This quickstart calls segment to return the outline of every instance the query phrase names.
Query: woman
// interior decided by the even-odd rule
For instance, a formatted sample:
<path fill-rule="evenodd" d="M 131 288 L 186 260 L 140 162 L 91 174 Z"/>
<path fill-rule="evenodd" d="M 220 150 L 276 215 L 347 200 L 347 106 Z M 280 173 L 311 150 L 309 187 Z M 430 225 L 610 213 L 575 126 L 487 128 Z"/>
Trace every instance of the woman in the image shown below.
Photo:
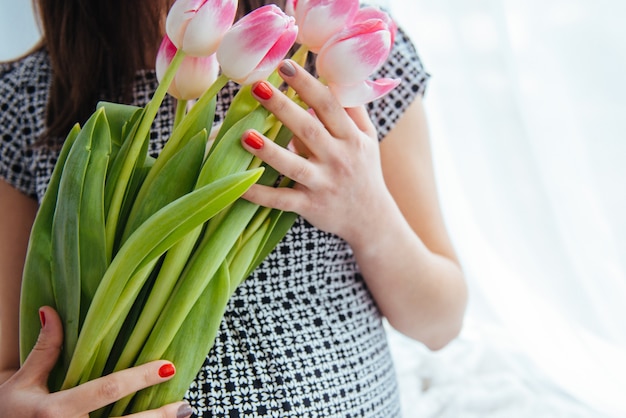
<path fill-rule="evenodd" d="M 464 279 L 442 219 L 436 191 L 422 96 L 427 77 L 409 39 L 400 30 L 394 49 L 379 74 L 402 78 L 402 84 L 384 98 L 364 108 L 342 109 L 322 84 L 291 61 L 281 63 L 280 74 L 316 112 L 317 119 L 286 99 L 279 91 L 263 83 L 253 88 L 255 98 L 289 127 L 308 150 L 306 158 L 276 146 L 256 133 L 243 135 L 242 146 L 297 182 L 295 189 L 277 190 L 255 185 L 243 196 L 254 203 L 297 212 L 301 217 L 270 256 L 239 288 L 230 302 L 215 343 L 184 401 L 134 415 L 138 417 L 185 417 L 193 412 L 199 416 L 398 416 L 400 412 L 397 386 L 382 322 L 384 316 L 395 329 L 435 350 L 444 346 L 460 332 L 467 297 Z M 18 351 L 18 308 L 21 276 L 30 228 L 49 179 L 62 140 L 75 121 L 85 121 L 99 98 L 145 105 L 156 85 L 153 68 L 154 55 L 162 38 L 163 20 L 172 1 L 40 1 L 36 2 L 44 34 L 41 46 L 23 58 L 0 66 L 0 313 L 0 415 L 69 417 L 82 416 L 139 389 L 165 381 L 175 373 L 175 367 L 165 359 L 125 370 L 62 392 L 48 393 L 45 380 L 60 351 L 62 331 L 58 314 L 48 307 L 41 308 L 42 329 L 38 343 L 20 369 Z M 157 154 L 168 135 L 175 107 L 170 97 L 153 125 L 151 152 Z M 217 123 L 238 87 L 232 83 L 219 94 Z M 240 15 L 269 2 L 240 1 Z"/>

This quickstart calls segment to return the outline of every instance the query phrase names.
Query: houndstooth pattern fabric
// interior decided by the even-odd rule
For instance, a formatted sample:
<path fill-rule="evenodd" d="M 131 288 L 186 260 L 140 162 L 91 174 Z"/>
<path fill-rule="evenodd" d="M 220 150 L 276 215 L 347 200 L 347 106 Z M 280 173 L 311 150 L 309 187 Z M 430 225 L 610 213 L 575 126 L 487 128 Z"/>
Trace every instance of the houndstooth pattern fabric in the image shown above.
<path fill-rule="evenodd" d="M 360 274 L 350 247 L 337 236 L 320 231 L 299 217 L 295 224 L 271 254 L 236 291 L 230 301 L 213 347 L 185 397 L 193 407 L 197 417 L 377 417 L 386 418 L 401 416 L 395 373 L 379 311 Z M 50 80 L 50 65 L 45 51 L 38 51 L 16 62 L 1 64 L 0 72 L 0 177 L 28 196 L 41 200 L 57 158 L 57 150 L 33 145 L 43 130 L 44 112 Z M 368 109 L 382 139 L 393 127 L 415 96 L 423 93 L 429 76 L 424 70 L 411 41 L 400 29 L 390 58 L 375 77 L 402 78 L 400 86 L 379 101 L 368 105 Z M 151 155 L 156 156 L 169 134 L 174 114 L 174 102 L 168 97 L 157 117 L 151 133 Z M 145 105 L 157 85 L 154 73 L 148 71 L 137 74 L 134 104 Z M 216 119 L 218 123 L 238 87 L 231 83 L 219 93 Z"/>

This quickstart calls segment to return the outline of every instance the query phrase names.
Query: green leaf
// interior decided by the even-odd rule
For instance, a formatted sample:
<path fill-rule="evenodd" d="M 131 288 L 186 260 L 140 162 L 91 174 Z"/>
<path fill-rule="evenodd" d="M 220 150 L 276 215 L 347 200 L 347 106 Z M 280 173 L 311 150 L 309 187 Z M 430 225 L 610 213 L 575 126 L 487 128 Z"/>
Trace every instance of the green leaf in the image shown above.
<path fill-rule="evenodd" d="M 233 99 L 221 125 L 215 140 L 216 144 L 220 142 L 222 138 L 235 124 L 261 106 L 260 103 L 254 97 L 251 92 L 251 85 L 246 85 L 241 87 Z M 282 83 L 282 80 L 276 71 L 267 79 L 270 83 L 277 87 Z"/>
<path fill-rule="evenodd" d="M 119 149 L 120 149 L 125 138 L 125 132 L 127 124 L 134 119 L 142 112 L 142 108 L 134 106 L 110 102 L 102 101 L 97 104 L 96 108 L 104 108 L 109 124 L 111 135 L 111 158 L 112 160 Z"/>
<path fill-rule="evenodd" d="M 134 363 L 157 320 L 166 305 L 175 286 L 185 266 L 191 255 L 203 228 L 198 227 L 174 245 L 166 254 L 151 291 L 128 340 L 124 345 L 122 353 L 118 356 L 117 363 L 114 368 L 115 371 L 131 367 Z"/>
<path fill-rule="evenodd" d="M 190 259 L 167 303 L 163 309 L 143 349 L 144 353 L 150 353 L 150 356 L 162 354 L 165 348 L 173 339 L 178 329 L 185 320 L 195 302 L 210 282 L 215 273 L 235 244 L 259 206 L 239 198 L 229 209 L 228 215 L 220 218 L 218 224 L 211 233 L 205 235 Z M 141 363 L 147 360 L 142 353 L 137 361 Z"/>
<path fill-rule="evenodd" d="M 212 146 L 210 154 L 204 164 L 198 179 L 198 185 L 201 186 L 209 183 L 223 176 L 240 171 L 246 170 L 253 158 L 253 155 L 242 147 L 240 140 L 244 132 L 249 129 L 257 129 L 263 126 L 265 119 L 269 112 L 263 108 L 259 108 L 244 117 L 236 123 L 227 131 L 222 140 Z"/>
<path fill-rule="evenodd" d="M 160 256 L 182 238 L 241 196 L 261 175 L 262 169 L 233 174 L 194 191 L 180 198 L 166 206 L 153 215 L 134 232 L 124 244 L 105 273 L 86 318 L 64 383 L 63 388 L 73 387 L 78 383 L 83 369 L 93 355 L 93 346 L 99 344 L 107 333 L 117 323 L 123 320 L 122 314 L 144 284 L 140 281 L 134 282 L 130 280 L 137 271 L 143 268 Z"/>
<path fill-rule="evenodd" d="M 79 214 L 79 236 L 80 278 L 84 300 L 80 302 L 82 306 L 88 306 L 107 267 L 104 200 L 104 190 L 107 170 L 111 147 L 111 138 L 108 120 L 103 110 L 102 117 L 98 118 L 92 132 L 91 151 L 85 175 Z M 85 317 L 86 311 L 81 313 L 81 318 Z"/>
<path fill-rule="evenodd" d="M 107 176 L 107 185 L 105 185 L 105 209 L 108 213 L 113 193 L 112 187 L 119 175 L 123 161 L 128 151 L 133 133 L 134 133 L 143 114 L 143 109 L 132 107 L 134 110 L 132 114 L 119 114 L 119 118 L 114 116 L 112 123 L 110 120 L 111 140 L 111 155 L 109 161 L 109 166 Z M 114 114 L 119 112 L 119 109 L 113 110 Z M 103 106 L 106 112 L 109 106 Z M 121 120 L 125 116 L 129 117 L 125 120 Z M 107 120 L 109 118 L 107 113 Z"/>
<path fill-rule="evenodd" d="M 135 200 L 133 207 L 128 216 L 124 233 L 121 242 L 125 241 L 130 234 L 150 216 L 169 203 L 189 192 L 194 188 L 204 157 L 204 152 L 206 148 L 207 135 L 206 130 L 202 130 L 171 158 L 166 163 L 150 183 L 146 183 Z"/>
<path fill-rule="evenodd" d="M 65 368 L 69 363 L 77 341 L 80 326 L 81 290 L 80 228 L 81 210 L 85 180 L 90 159 L 94 132 L 99 129 L 99 125 L 106 124 L 104 109 L 99 109 L 92 115 L 81 130 L 67 157 L 64 166 L 60 181 L 56 208 L 52 224 L 52 244 L 51 248 L 52 260 L 52 286 L 56 302 L 55 306 L 63 322 L 64 336 L 61 360 Z"/>
<path fill-rule="evenodd" d="M 284 237 L 289 230 L 293 225 L 298 216 L 295 212 L 285 212 L 274 209 L 271 214 L 272 224 L 269 229 L 269 233 L 266 237 L 262 247 L 260 247 L 255 259 L 251 264 L 247 273 L 246 276 L 252 273 L 273 250 L 276 246 Z"/>
<path fill-rule="evenodd" d="M 252 269 L 251 266 L 255 261 L 260 249 L 266 240 L 270 228 L 271 220 L 267 218 L 251 235 L 248 239 L 241 243 L 229 264 L 229 268 L 231 280 L 231 295 L 248 275 Z"/>
<path fill-rule="evenodd" d="M 71 149 L 80 131 L 80 125 L 75 125 L 68 135 L 61 150 L 50 180 L 49 184 L 37 213 L 31 232 L 23 273 L 20 306 L 20 358 L 23 363 L 35 344 L 39 335 L 41 327 L 38 309 L 43 306 L 55 306 L 54 294 L 52 287 L 51 255 L 52 239 L 52 226 L 62 172 Z"/>
<path fill-rule="evenodd" d="M 144 283 L 140 289 L 129 287 L 124 292 L 132 292 L 133 302 L 124 306 L 120 313 L 120 317 L 125 319 L 114 323 L 111 329 L 106 333 L 93 357 L 91 364 L 82 370 L 81 375 L 80 384 L 111 372 L 121 351 L 120 346 L 124 345 L 132 329 L 135 324 L 137 314 L 142 309 L 142 301 L 147 295 L 145 289 L 150 290 L 149 279 L 155 271 L 155 266 L 159 263 L 157 258 L 143 268 L 136 272 L 129 282 L 136 283 Z"/>
<path fill-rule="evenodd" d="M 227 266 L 222 264 L 211 281 L 200 296 L 199 300 L 195 303 L 186 319 L 178 329 L 174 338 L 165 351 L 163 357 L 173 361 L 177 368 L 177 373 L 171 380 L 138 392 L 133 401 L 130 412 L 138 412 L 159 407 L 166 404 L 180 400 L 188 389 L 205 359 L 206 355 L 212 347 L 231 294 L 230 279 Z M 111 415 L 121 415 L 124 405 L 117 405 Z"/>

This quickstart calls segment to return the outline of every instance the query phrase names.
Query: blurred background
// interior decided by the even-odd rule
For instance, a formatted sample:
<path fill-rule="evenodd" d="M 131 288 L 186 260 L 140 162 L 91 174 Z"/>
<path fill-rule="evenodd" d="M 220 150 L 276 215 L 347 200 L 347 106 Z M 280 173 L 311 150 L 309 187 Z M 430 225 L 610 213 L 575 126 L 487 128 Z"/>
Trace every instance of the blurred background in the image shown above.
<path fill-rule="evenodd" d="M 430 125 L 437 178 L 446 221 L 467 275 L 471 293 L 465 329 L 459 339 L 435 354 L 389 329 L 389 335 L 401 385 L 405 417 L 474 418 L 626 418 L 626 161 L 626 25 L 626 2 L 615 0 L 471 0 L 380 0 L 411 35 L 432 78 L 425 99 Z M 0 0 L 0 59 L 12 58 L 26 51 L 38 38 L 28 1 Z"/>

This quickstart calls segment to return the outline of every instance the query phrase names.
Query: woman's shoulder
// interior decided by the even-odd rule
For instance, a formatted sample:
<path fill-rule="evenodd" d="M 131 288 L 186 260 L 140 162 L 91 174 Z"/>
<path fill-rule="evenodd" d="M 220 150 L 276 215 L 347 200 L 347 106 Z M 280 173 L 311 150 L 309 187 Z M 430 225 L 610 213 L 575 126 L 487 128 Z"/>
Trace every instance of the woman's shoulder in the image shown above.
<path fill-rule="evenodd" d="M 49 56 L 44 48 L 40 48 L 24 56 L 11 61 L 0 63 L 0 108 L 3 112 L 0 116 L 0 129 L 4 130 L 10 126 L 15 127 L 16 123 L 28 124 L 34 121 L 41 121 L 47 100 L 47 96 L 50 85 L 51 75 Z"/>
<path fill-rule="evenodd" d="M 44 127 L 45 110 L 50 82 L 50 68 L 48 54 L 44 49 L 39 49 L 15 60 L 0 63 L 0 178 L 6 181 L 17 189 L 30 196 L 35 196 L 35 184 L 32 172 L 33 164 L 33 146 Z"/>
<path fill-rule="evenodd" d="M 50 67 L 49 56 L 45 48 L 41 47 L 13 60 L 0 62 L 0 87 L 22 85 L 27 80 L 31 78 L 40 78 L 42 71 L 49 71 Z"/>
<path fill-rule="evenodd" d="M 47 95 L 50 86 L 51 74 L 49 58 L 48 54 L 44 48 L 40 48 L 24 56 L 14 60 L 0 63 L 0 105 L 5 115 L 9 109 L 18 114 L 21 119 L 28 118 L 29 114 L 39 113 L 37 109 L 45 107 Z"/>

